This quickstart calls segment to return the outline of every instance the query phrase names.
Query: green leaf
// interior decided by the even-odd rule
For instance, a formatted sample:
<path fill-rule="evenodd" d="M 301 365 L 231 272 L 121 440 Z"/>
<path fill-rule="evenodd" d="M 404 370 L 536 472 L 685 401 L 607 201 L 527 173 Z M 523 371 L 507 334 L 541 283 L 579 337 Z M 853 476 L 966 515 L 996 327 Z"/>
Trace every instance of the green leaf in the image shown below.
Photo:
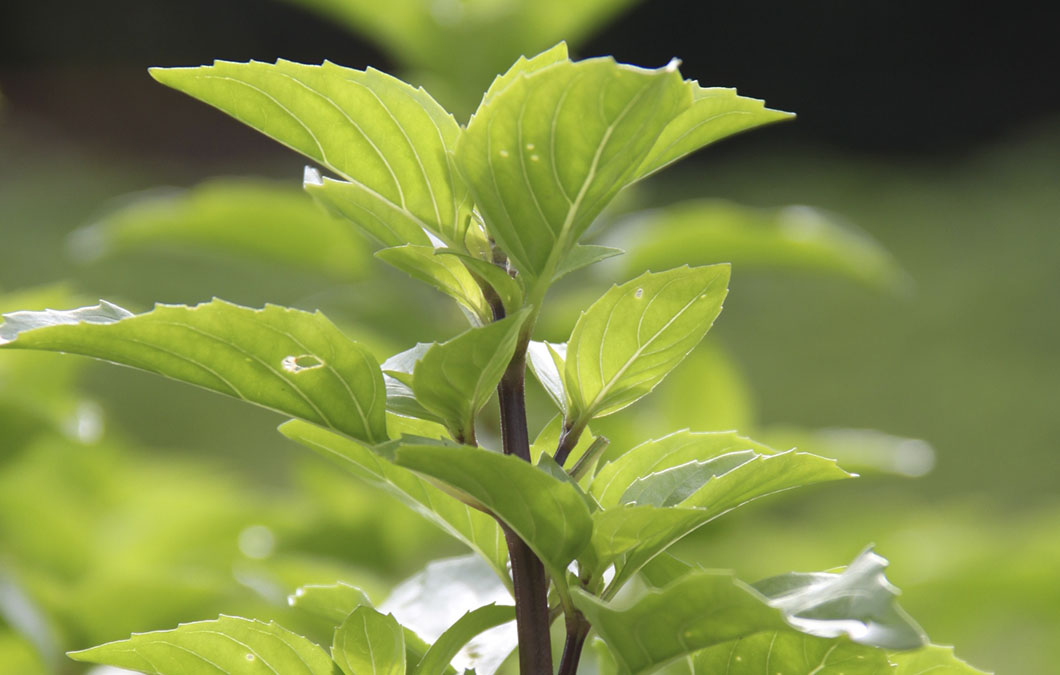
<path fill-rule="evenodd" d="M 410 675 L 443 675 L 450 663 L 460 650 L 475 637 L 487 630 L 511 621 L 515 619 L 514 607 L 505 605 L 501 606 L 490 604 L 468 612 L 459 619 L 436 640 L 427 653 L 411 672 Z"/>
<path fill-rule="evenodd" d="M 268 623 L 236 617 L 223 616 L 216 620 L 182 624 L 171 630 L 134 634 L 127 639 L 67 654 L 74 660 L 120 667 L 160 675 L 214 675 L 219 672 L 232 673 L 255 673 L 264 671 L 288 675 L 333 675 L 335 664 L 319 646 L 275 623 Z"/>
<path fill-rule="evenodd" d="M 512 595 L 507 587 L 489 573 L 489 568 L 479 555 L 471 555 L 429 562 L 425 569 L 399 584 L 381 606 L 383 610 L 391 613 L 404 625 L 435 644 L 460 621 L 463 616 L 485 605 L 496 604 L 507 606 L 511 612 Z M 483 675 L 492 674 L 517 646 L 517 631 L 514 623 L 507 623 L 478 634 L 465 643 L 450 660 L 457 670 L 473 669 Z M 447 639 L 438 649 L 448 651 L 452 642 Z M 422 657 L 410 662 L 420 664 Z"/>
<path fill-rule="evenodd" d="M 765 108 L 762 100 L 738 96 L 735 89 L 723 88 L 702 88 L 697 81 L 686 80 L 685 84 L 692 93 L 693 103 L 669 123 L 658 137 L 647 157 L 641 162 L 636 175 L 638 179 L 651 174 L 689 154 L 725 137 L 759 126 L 795 117 L 792 113 Z"/>
<path fill-rule="evenodd" d="M 119 253 L 152 247 L 231 255 L 311 270 L 337 280 L 346 281 L 362 277 L 369 261 L 365 243 L 342 221 L 326 214 L 301 191 L 284 183 L 244 178 L 213 180 L 188 189 L 141 197 L 104 217 L 92 225 L 74 232 L 69 241 L 71 253 L 82 260 L 93 261 Z"/>
<path fill-rule="evenodd" d="M 507 313 L 512 315 L 522 307 L 524 291 L 520 283 L 517 279 L 510 276 L 506 269 L 496 264 L 460 252 L 447 249 L 438 249 L 435 254 L 446 256 L 455 256 L 461 261 L 471 274 L 491 287 L 500 299 Z"/>
<path fill-rule="evenodd" d="M 452 298 L 462 307 L 475 317 L 480 325 L 487 323 L 492 319 L 491 309 L 487 303 L 478 284 L 459 259 L 452 256 L 436 255 L 434 247 L 406 245 L 378 251 L 375 255 L 382 260 L 405 272 L 414 278 L 430 285 Z"/>
<path fill-rule="evenodd" d="M 753 208 L 711 199 L 687 201 L 634 216 L 627 225 L 632 236 L 620 239 L 631 251 L 623 262 L 628 273 L 669 267 L 680 264 L 706 264 L 724 261 L 741 268 L 772 268 L 830 274 L 876 288 L 897 292 L 907 290 L 912 285 L 909 276 L 886 249 L 866 233 L 832 215 L 806 206 L 791 206 L 769 209 Z"/>
<path fill-rule="evenodd" d="M 926 640 L 922 630 L 895 602 L 899 591 L 889 583 L 883 573 L 889 562 L 868 548 L 840 573 L 792 573 L 769 578 L 755 583 L 754 588 L 768 598 L 770 605 L 783 611 L 788 622 L 800 631 L 821 637 L 830 638 L 846 635 L 861 644 L 898 650 L 912 649 L 923 646 Z"/>
<path fill-rule="evenodd" d="M 574 602 L 605 641 L 625 671 L 635 675 L 691 652 L 765 630 L 783 630 L 787 628 L 780 612 L 768 606 L 763 598 L 751 588 L 724 572 L 695 571 L 661 590 L 648 592 L 628 607 L 621 608 L 607 604 L 579 589 L 572 589 Z"/>
<path fill-rule="evenodd" d="M 314 169 L 307 166 L 303 183 L 304 190 L 331 213 L 355 224 L 368 236 L 385 247 L 395 247 L 409 244 L 427 246 L 431 245 L 431 241 L 425 230 L 422 222 L 412 217 L 404 210 L 379 197 L 377 193 L 359 183 L 333 180 L 322 176 Z"/>
<path fill-rule="evenodd" d="M 596 245 L 579 245 L 574 246 L 563 262 L 553 278 L 556 280 L 576 271 L 593 264 L 625 253 L 623 249 Z"/>
<path fill-rule="evenodd" d="M 564 42 L 560 42 L 552 47 L 532 57 L 519 56 L 513 64 L 502 74 L 496 76 L 483 96 L 482 105 L 488 102 L 499 93 L 516 81 L 519 77 L 533 73 L 551 65 L 569 60 L 568 45 Z"/>
<path fill-rule="evenodd" d="M 563 429 L 563 416 L 557 415 L 550 420 L 540 431 L 531 446 L 531 460 L 536 463 L 543 454 L 555 455 Z M 568 456 L 566 464 L 573 469 L 597 439 L 587 427 L 581 434 L 577 443 Z M 579 478 L 579 485 L 584 487 L 588 485 L 595 463 L 594 459 L 591 464 L 578 472 L 585 478 Z M 605 444 L 607 439 L 601 439 Z"/>
<path fill-rule="evenodd" d="M 775 450 L 731 431 L 721 432 L 694 432 L 682 430 L 658 439 L 646 441 L 601 468 L 590 486 L 590 492 L 604 507 L 612 507 L 621 503 L 621 497 L 631 485 L 641 477 L 696 460 L 702 461 L 728 454 L 751 450 L 759 454 L 773 454 Z"/>
<path fill-rule="evenodd" d="M 785 675 L 893 675 L 893 668 L 882 650 L 857 644 L 845 639 L 824 639 L 802 634 L 783 632 L 761 632 L 730 642 L 717 645 L 695 653 L 692 659 L 694 672 L 713 675 L 752 675 L 781 673 Z"/>
<path fill-rule="evenodd" d="M 418 419 L 435 421 L 440 420 L 437 416 L 426 409 L 417 400 L 411 385 L 413 372 L 416 364 L 435 343 L 417 343 L 414 347 L 394 355 L 381 364 L 386 392 L 388 410 L 403 416 L 410 416 Z M 399 438 L 401 434 L 390 433 L 392 437 Z M 412 435 L 426 435 L 407 432 Z"/>
<path fill-rule="evenodd" d="M 529 368 L 549 396 L 556 404 L 565 417 L 567 410 L 567 397 L 565 384 L 563 380 L 564 362 L 567 347 L 566 343 L 554 344 L 538 341 L 531 341 L 528 345 L 526 356 Z M 556 451 L 554 446 L 551 451 Z"/>
<path fill-rule="evenodd" d="M 752 450 L 745 450 L 714 457 L 703 461 L 695 460 L 646 475 L 634 481 L 618 501 L 622 504 L 649 505 L 659 507 L 667 507 L 679 504 L 699 490 L 708 480 L 722 475 L 758 456 Z"/>
<path fill-rule="evenodd" d="M 336 200 L 348 199 L 351 206 L 365 213 L 353 219 L 370 231 L 394 219 L 428 229 L 452 245 L 461 246 L 467 218 L 466 190 L 454 172 L 448 156 L 461 132 L 458 123 L 424 91 L 376 70 L 357 71 L 326 62 L 318 67 L 280 60 L 276 64 L 216 62 L 211 67 L 151 69 L 151 75 L 160 82 L 206 102 L 339 174 L 354 186 Z"/>
<path fill-rule="evenodd" d="M 955 656 L 953 646 L 928 645 L 915 650 L 903 652 L 894 652 L 889 655 L 890 661 L 896 665 L 895 675 L 987 675 L 986 672 L 973 667 Z"/>
<path fill-rule="evenodd" d="M 396 463 L 442 481 L 466 493 L 481 503 L 512 529 L 540 558 L 554 579 L 562 579 L 567 566 L 588 542 L 592 525 L 588 508 L 573 485 L 559 480 L 519 458 L 473 447 L 448 447 L 400 444 L 395 452 Z"/>
<path fill-rule="evenodd" d="M 729 268 L 726 264 L 695 268 L 684 267 L 660 273 L 647 273 L 625 284 L 614 286 L 580 316 L 571 335 L 566 354 L 565 376 L 570 402 L 569 418 L 577 428 L 592 418 L 613 413 L 629 405 L 649 392 L 698 344 L 720 312 L 727 290 Z"/>
<path fill-rule="evenodd" d="M 559 61 L 534 71 L 519 74 L 483 101 L 458 144 L 455 156 L 489 231 L 523 275 L 550 281 L 577 240 L 611 199 L 629 181 L 663 128 L 690 103 L 691 95 L 673 65 L 653 71 L 620 64 L 606 57 L 577 62 Z"/>
<path fill-rule="evenodd" d="M 5 315 L 6 322 L 0 326 L 0 347 L 69 352 L 127 365 L 199 386 L 322 425 L 372 444 L 386 440 L 384 386 L 378 364 L 366 349 L 351 341 L 323 315 L 270 305 L 259 311 L 216 300 L 196 306 L 158 305 L 153 311 L 136 316 L 110 303 L 68 311 L 21 312 Z"/>
<path fill-rule="evenodd" d="M 371 605 L 369 599 L 361 589 L 342 582 L 326 585 L 308 585 L 300 587 L 288 597 L 288 605 L 328 620 L 334 621 L 336 625 L 340 624 L 353 610 L 362 605 Z"/>
<path fill-rule="evenodd" d="M 327 457 L 332 458 L 363 479 L 388 491 L 482 556 L 505 584 L 511 583 L 507 570 L 507 547 L 502 531 L 493 518 L 455 499 L 416 474 L 394 464 L 349 438 L 298 420 L 292 420 L 280 426 L 279 431 L 289 438 Z"/>
<path fill-rule="evenodd" d="M 419 402 L 443 421 L 456 439 L 462 442 L 474 442 L 474 417 L 490 398 L 514 353 L 523 323 L 529 314 L 525 311 L 479 328 L 473 328 L 446 342 L 433 345 L 416 364 L 413 375 L 412 388 Z"/>
<path fill-rule="evenodd" d="M 406 662 L 405 655 L 404 634 L 401 627 L 392 615 L 384 615 L 367 606 L 362 605 L 356 608 L 335 631 L 332 652 L 333 659 L 346 675 L 404 675 Z"/>
<path fill-rule="evenodd" d="M 579 589 L 573 589 L 573 599 L 627 670 L 635 675 L 684 655 L 763 632 L 800 632 L 826 639 L 845 637 L 868 647 L 915 648 L 925 641 L 919 629 L 894 602 L 896 591 L 882 574 L 887 561 L 867 550 L 842 573 L 792 574 L 771 578 L 749 587 L 726 572 L 693 570 L 664 587 L 648 591 L 624 606 L 606 603 Z"/>

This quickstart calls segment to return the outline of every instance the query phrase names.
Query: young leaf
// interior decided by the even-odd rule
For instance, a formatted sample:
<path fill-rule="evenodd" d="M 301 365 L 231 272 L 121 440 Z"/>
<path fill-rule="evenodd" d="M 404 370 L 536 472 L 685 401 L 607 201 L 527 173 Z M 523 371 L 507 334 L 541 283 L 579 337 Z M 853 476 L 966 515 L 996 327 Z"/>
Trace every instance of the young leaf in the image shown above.
<path fill-rule="evenodd" d="M 234 397 L 331 428 L 371 444 L 386 441 L 384 388 L 378 364 L 366 349 L 351 341 L 323 315 L 270 305 L 257 311 L 218 300 L 195 306 L 158 305 L 153 311 L 137 316 L 108 303 L 72 311 L 19 312 L 5 316 L 6 321 L 0 328 L 0 347 L 56 351 L 80 354 L 142 369 Z"/>
<path fill-rule="evenodd" d="M 450 663 L 464 646 L 481 633 L 514 620 L 515 616 L 514 607 L 507 605 L 498 605 L 490 604 L 470 611 L 462 616 L 437 639 L 414 669 L 410 670 L 410 675 L 443 675 Z"/>
<path fill-rule="evenodd" d="M 67 654 L 74 660 L 136 670 L 157 675 L 213 675 L 218 672 L 237 673 L 257 672 L 261 670 L 288 675 L 334 675 L 335 664 L 318 645 L 274 623 L 268 623 L 236 617 L 223 616 L 216 620 L 182 624 L 171 630 L 134 634 L 130 638 Z"/>
<path fill-rule="evenodd" d="M 601 468 L 590 486 L 590 492 L 605 508 L 619 505 L 622 496 L 631 485 L 641 477 L 695 460 L 703 461 L 726 454 L 748 450 L 761 454 L 775 454 L 773 449 L 731 431 L 721 432 L 694 432 L 682 430 L 658 439 L 646 441 Z"/>
<path fill-rule="evenodd" d="M 362 72 L 326 62 L 318 67 L 279 60 L 274 64 L 217 62 L 213 65 L 193 68 L 150 69 L 151 75 L 160 82 L 202 100 L 336 172 L 355 186 L 346 190 L 349 203 L 367 214 L 354 219 L 370 230 L 391 217 L 428 229 L 452 245 L 460 246 L 466 221 L 466 189 L 453 172 L 448 155 L 461 133 L 457 122 L 423 90 L 371 68 Z"/>
<path fill-rule="evenodd" d="M 406 665 L 403 629 L 392 615 L 384 615 L 367 606 L 362 605 L 356 608 L 335 631 L 332 652 L 333 659 L 346 675 L 404 675 Z"/>
<path fill-rule="evenodd" d="M 758 457 L 751 449 L 723 455 L 702 461 L 695 460 L 646 475 L 634 481 L 619 500 L 620 504 L 632 504 L 668 507 L 681 503 L 694 494 L 710 479 L 720 476 Z"/>
<path fill-rule="evenodd" d="M 623 254 L 624 250 L 616 248 L 596 245 L 579 245 L 574 246 L 563 262 L 553 278 L 556 280 L 576 271 L 600 261 Z"/>
<path fill-rule="evenodd" d="M 685 84 L 692 93 L 693 104 L 675 117 L 659 135 L 647 157 L 640 164 L 634 179 L 639 179 L 651 174 L 689 154 L 725 137 L 759 126 L 794 117 L 792 113 L 765 108 L 762 100 L 738 96 L 735 89 L 723 88 L 703 88 L 695 81 L 686 80 Z"/>
<path fill-rule="evenodd" d="M 426 409 L 417 401 L 411 385 L 413 372 L 416 364 L 435 343 L 417 343 L 414 347 L 392 356 L 381 364 L 386 391 L 387 409 L 396 414 L 424 420 L 438 421 L 438 417 Z M 391 438 L 400 438 L 400 433 L 395 434 L 391 428 Z M 425 435 L 405 431 L 411 435 Z"/>
<path fill-rule="evenodd" d="M 893 675 L 988 675 L 984 672 L 974 667 L 955 656 L 953 647 L 936 645 L 931 644 L 912 651 L 894 652 L 889 655 L 890 660 L 896 667 Z"/>
<path fill-rule="evenodd" d="M 550 420 L 541 430 L 531 446 L 531 460 L 536 463 L 543 454 L 554 455 L 558 447 L 563 428 L 563 416 L 557 415 Z M 582 432 L 577 443 L 568 456 L 567 463 L 571 468 L 577 464 L 597 439 L 588 428 Z M 579 478 L 579 485 L 587 486 L 591 477 L 594 462 L 590 461 L 590 466 L 584 468 L 580 473 L 585 478 Z M 605 443 L 607 439 L 602 439 Z"/>
<path fill-rule="evenodd" d="M 523 274 L 549 282 L 581 235 L 609 201 L 628 182 L 663 128 L 691 103 L 691 94 L 674 66 L 649 71 L 600 58 L 576 62 L 562 61 L 510 78 L 484 99 L 457 146 L 456 161 L 469 185 L 489 231 Z"/>
<path fill-rule="evenodd" d="M 649 392 L 698 344 L 720 312 L 727 290 L 729 268 L 726 264 L 695 268 L 684 267 L 660 273 L 647 273 L 627 283 L 613 287 L 581 315 L 574 328 L 567 349 L 565 376 L 570 402 L 569 418 L 577 428 L 593 418 L 613 413 L 627 406 Z"/>
<path fill-rule="evenodd" d="M 510 583 L 507 568 L 507 549 L 503 533 L 493 518 L 455 499 L 413 472 L 395 465 L 358 443 L 346 437 L 298 420 L 292 420 L 280 426 L 279 431 L 289 438 L 325 456 L 335 460 L 369 483 L 376 485 L 396 496 L 412 508 L 464 543 L 483 557 L 504 583 Z"/>
<path fill-rule="evenodd" d="M 552 344 L 547 342 L 531 341 L 527 349 L 527 360 L 531 371 L 547 393 L 557 405 L 562 413 L 567 414 L 567 399 L 566 388 L 563 380 L 564 362 L 567 347 L 566 343 Z M 555 453 L 555 446 L 550 450 Z"/>
<path fill-rule="evenodd" d="M 462 442 L 472 442 L 474 438 L 474 417 L 491 396 L 514 353 L 523 323 L 529 312 L 525 311 L 479 328 L 473 328 L 447 342 L 433 345 L 416 364 L 413 375 L 412 387 L 417 399 L 423 406 L 443 420 L 455 438 Z"/>
<path fill-rule="evenodd" d="M 820 210 L 804 206 L 792 206 L 770 209 L 753 208 L 719 200 L 705 199 L 684 202 L 632 216 L 627 227 L 633 234 L 625 241 L 631 251 L 623 261 L 625 270 L 630 274 L 682 264 L 705 264 L 727 261 L 744 270 L 751 267 L 797 270 L 833 275 L 875 288 L 895 292 L 905 290 L 910 286 L 909 276 L 883 246 L 866 233 Z"/>
<path fill-rule="evenodd" d="M 484 297 L 478 284 L 459 259 L 452 256 L 436 255 L 434 247 L 407 245 L 380 250 L 375 255 L 380 259 L 407 273 L 414 278 L 430 285 L 452 298 L 463 307 L 482 324 L 488 323 L 492 318 L 491 310 Z"/>
<path fill-rule="evenodd" d="M 422 221 L 410 216 L 407 211 L 388 201 L 380 198 L 377 193 L 357 182 L 340 181 L 320 176 L 317 170 L 306 167 L 303 183 L 304 190 L 331 213 L 355 224 L 369 237 L 385 247 L 395 247 L 409 244 L 429 247 L 432 243 Z"/>
<path fill-rule="evenodd" d="M 730 642 L 719 644 L 695 653 L 691 659 L 694 673 L 709 673 L 713 675 L 756 675 L 763 673 L 790 675 L 896 675 L 885 651 L 857 644 L 845 639 L 825 639 L 791 632 L 761 632 Z"/>
<path fill-rule="evenodd" d="M 542 561 L 553 578 L 562 578 L 567 566 L 587 543 L 592 525 L 588 507 L 573 485 L 560 481 L 543 471 L 516 457 L 473 447 L 449 447 L 399 444 L 395 454 L 395 462 L 399 465 L 430 476 L 461 490 L 480 502 L 519 535 Z"/>
<path fill-rule="evenodd" d="M 473 669 L 480 675 L 492 675 L 515 648 L 518 641 L 514 623 L 499 625 L 467 639 L 468 621 L 478 625 L 481 615 L 474 613 L 484 606 L 500 606 L 496 611 L 490 610 L 486 615 L 498 618 L 505 610 L 511 613 L 512 594 L 500 580 L 490 575 L 486 564 L 478 554 L 429 562 L 425 569 L 399 584 L 381 606 L 381 610 L 391 613 L 404 625 L 435 644 L 430 664 L 423 664 L 423 657 L 409 663 L 421 664 L 415 668 L 433 668 L 442 655 L 462 639 L 465 643 L 449 661 L 460 670 Z M 474 619 L 461 619 L 470 613 L 475 615 Z"/>
<path fill-rule="evenodd" d="M 520 56 L 508 69 L 505 73 L 496 76 L 483 96 L 482 103 L 483 105 L 514 82 L 521 76 L 535 72 L 553 64 L 567 61 L 569 57 L 567 42 L 560 42 L 552 47 L 532 57 Z"/>
<path fill-rule="evenodd" d="M 154 246 L 243 257 L 309 270 L 344 282 L 362 277 L 369 261 L 365 242 L 352 231 L 347 223 L 327 214 L 301 191 L 284 183 L 246 179 L 216 179 L 186 190 L 173 191 L 141 197 L 90 226 L 75 231 L 68 242 L 72 254 L 81 259 L 91 261 L 126 251 Z"/>
<path fill-rule="evenodd" d="M 288 605 L 334 622 L 338 625 L 358 606 L 371 604 L 368 598 L 362 590 L 342 582 L 328 585 L 309 585 L 300 587 L 292 594 L 288 596 Z"/>
<path fill-rule="evenodd" d="M 460 260 L 471 274 L 491 287 L 500 299 L 507 313 L 511 314 L 516 312 L 522 307 L 524 291 L 519 281 L 511 276 L 505 269 L 489 261 L 481 259 L 456 251 L 445 249 L 436 250 L 436 255 L 445 256 L 455 256 Z"/>

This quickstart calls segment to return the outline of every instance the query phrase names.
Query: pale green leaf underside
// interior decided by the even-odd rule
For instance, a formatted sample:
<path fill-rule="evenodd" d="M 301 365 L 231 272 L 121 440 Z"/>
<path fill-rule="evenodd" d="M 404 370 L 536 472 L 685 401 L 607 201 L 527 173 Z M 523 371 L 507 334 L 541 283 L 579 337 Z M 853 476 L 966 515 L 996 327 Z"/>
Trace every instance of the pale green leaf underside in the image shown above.
<path fill-rule="evenodd" d="M 385 247 L 394 247 L 408 244 L 428 246 L 431 242 L 424 228 L 426 224 L 391 202 L 379 199 L 377 194 L 357 183 L 323 178 L 307 168 L 306 173 L 307 178 L 303 183 L 305 191 L 331 212 L 354 223 L 367 235 Z"/>
<path fill-rule="evenodd" d="M 442 481 L 470 495 L 503 520 L 540 558 L 554 578 L 563 574 L 568 564 L 588 542 L 592 525 L 588 508 L 573 485 L 558 480 L 521 459 L 473 447 L 399 446 L 396 455 L 396 463 Z"/>
<path fill-rule="evenodd" d="M 416 364 L 435 343 L 418 343 L 413 347 L 390 357 L 381 364 L 386 392 L 388 411 L 396 414 L 421 420 L 438 421 L 438 416 L 426 409 L 416 398 L 411 385 L 413 372 Z M 430 435 L 407 430 L 395 434 L 391 424 L 387 424 L 392 438 L 399 438 L 402 433 L 425 436 Z"/>
<path fill-rule="evenodd" d="M 612 59 L 592 59 L 578 62 L 561 61 L 518 76 L 483 101 L 459 143 L 455 157 L 491 233 L 523 275 L 550 280 L 579 237 L 616 193 L 627 183 L 662 129 L 691 102 L 691 95 L 675 68 L 648 70 L 616 64 Z"/>
<path fill-rule="evenodd" d="M 845 639 L 826 639 L 791 632 L 761 632 L 730 642 L 717 645 L 695 653 L 691 658 L 693 672 L 697 675 L 757 675 L 781 673 L 785 675 L 893 675 L 894 669 L 883 650 L 856 644 Z"/>
<path fill-rule="evenodd" d="M 506 584 L 510 584 L 507 569 L 507 549 L 502 530 L 491 517 L 455 499 L 413 472 L 395 465 L 354 441 L 319 427 L 301 421 L 293 420 L 280 426 L 279 431 L 289 438 L 323 455 L 335 459 L 366 481 L 381 487 L 396 496 L 411 507 L 480 554 Z"/>
<path fill-rule="evenodd" d="M 450 663 L 465 644 L 484 631 L 516 619 L 513 606 L 490 604 L 468 612 L 449 627 L 434 643 L 409 675 L 443 675 Z"/>
<path fill-rule="evenodd" d="M 524 291 L 519 281 L 509 275 L 506 269 L 489 261 L 477 258 L 459 252 L 446 249 L 436 250 L 436 255 L 447 256 L 454 256 L 459 259 L 473 276 L 486 283 L 496 292 L 508 314 L 516 313 L 522 306 Z"/>
<path fill-rule="evenodd" d="M 384 615 L 367 606 L 362 605 L 356 608 L 335 631 L 332 649 L 332 657 L 345 675 L 404 675 L 406 662 L 404 635 L 401 627 L 392 615 Z"/>
<path fill-rule="evenodd" d="M 129 638 L 68 654 L 74 660 L 120 667 L 158 675 L 263 675 L 279 673 L 286 675 L 334 675 L 335 664 L 318 645 L 276 624 L 234 617 L 223 616 L 216 620 L 182 624 L 175 629 L 134 635 Z"/>
<path fill-rule="evenodd" d="M 614 286 L 581 315 L 572 333 L 566 353 L 565 376 L 570 403 L 569 419 L 576 424 L 620 410 L 651 391 L 702 339 L 720 312 L 727 292 L 729 268 L 726 264 L 694 268 L 684 267 L 659 273 L 646 273 L 622 285 Z"/>
<path fill-rule="evenodd" d="M 457 257 L 446 255 L 436 255 L 435 250 L 432 246 L 405 245 L 381 250 L 374 254 L 380 259 L 407 273 L 413 278 L 432 286 L 454 300 L 474 316 L 482 323 L 488 322 L 493 316 L 477 282 L 461 261 Z"/>
<path fill-rule="evenodd" d="M 565 416 L 567 411 L 567 398 L 566 389 L 563 379 L 563 361 L 566 351 L 566 343 L 554 344 L 541 341 L 531 341 L 528 346 L 526 355 L 529 368 L 550 398 L 554 401 Z M 549 452 L 554 452 L 556 448 L 552 448 Z"/>
<path fill-rule="evenodd" d="M 897 666 L 893 675 L 987 675 L 986 672 L 973 667 L 955 656 L 953 646 L 928 645 L 917 650 L 891 653 L 889 658 Z"/>
<path fill-rule="evenodd" d="M 618 505 L 623 494 L 640 477 L 695 460 L 702 461 L 730 453 L 751 450 L 759 454 L 773 454 L 773 449 L 731 431 L 719 432 L 694 432 L 682 430 L 658 439 L 646 441 L 601 468 L 590 486 L 590 491 L 605 508 Z"/>
<path fill-rule="evenodd" d="M 757 456 L 753 451 L 747 450 L 727 454 L 705 460 L 694 460 L 643 476 L 632 483 L 619 500 L 621 504 L 649 505 L 659 507 L 675 506 L 690 497 L 710 479 L 720 476 L 753 459 Z"/>
<path fill-rule="evenodd" d="M 309 585 L 300 587 L 288 597 L 288 604 L 292 607 L 331 621 L 338 625 L 358 606 L 371 604 L 364 592 L 358 588 L 342 582 L 338 582 L 334 584 L 322 585 Z"/>
<path fill-rule="evenodd" d="M 694 81 L 685 81 L 686 85 L 692 93 L 693 103 L 669 123 L 662 131 L 648 155 L 641 163 L 636 174 L 637 178 L 647 176 L 691 153 L 725 137 L 759 126 L 794 117 L 791 113 L 766 108 L 761 100 L 738 96 L 735 89 L 723 88 L 704 88 Z"/>
<path fill-rule="evenodd" d="M 384 385 L 378 364 L 366 349 L 351 341 L 323 315 L 270 305 L 259 311 L 216 300 L 196 306 L 158 305 L 153 311 L 135 316 L 110 304 L 66 312 L 22 312 L 9 315 L 0 330 L 0 346 L 5 347 L 74 353 L 131 366 L 238 398 L 285 414 L 308 420 L 372 444 L 386 440 Z M 100 312 L 111 314 L 101 319 Z"/>
<path fill-rule="evenodd" d="M 460 133 L 459 125 L 425 92 L 372 68 L 362 72 L 326 62 L 318 67 L 280 60 L 274 64 L 257 62 L 239 63 L 219 61 L 210 66 L 191 68 L 151 69 L 151 74 L 160 82 L 202 100 L 323 165 L 358 186 L 376 202 L 379 209 L 396 210 L 448 240 L 454 238 L 462 226 L 467 192 L 453 172 L 448 155 Z"/>
<path fill-rule="evenodd" d="M 527 316 L 526 310 L 520 313 L 478 328 L 473 328 L 447 342 L 432 345 L 415 365 L 412 382 L 412 388 L 419 403 L 439 417 L 459 441 L 471 441 L 474 437 L 474 416 L 490 398 L 514 353 L 522 325 Z"/>
<path fill-rule="evenodd" d="M 347 281 L 362 276 L 369 262 L 365 244 L 344 222 L 326 214 L 301 191 L 287 183 L 250 179 L 216 179 L 183 191 L 171 191 L 141 198 L 105 216 L 91 226 L 75 231 L 68 242 L 71 253 L 79 259 L 94 260 L 118 253 L 152 247 L 164 247 L 198 253 L 214 253 L 255 259 L 312 271 L 339 280 Z"/>
<path fill-rule="evenodd" d="M 636 231 L 628 245 L 631 251 L 623 261 L 628 272 L 664 268 L 683 263 L 700 264 L 728 261 L 742 269 L 750 267 L 797 270 L 834 275 L 872 287 L 895 291 L 906 290 L 911 283 L 908 275 L 882 245 L 867 234 L 822 211 L 807 206 L 792 206 L 770 209 L 752 208 L 720 200 L 706 199 L 679 203 L 633 217 Z"/>

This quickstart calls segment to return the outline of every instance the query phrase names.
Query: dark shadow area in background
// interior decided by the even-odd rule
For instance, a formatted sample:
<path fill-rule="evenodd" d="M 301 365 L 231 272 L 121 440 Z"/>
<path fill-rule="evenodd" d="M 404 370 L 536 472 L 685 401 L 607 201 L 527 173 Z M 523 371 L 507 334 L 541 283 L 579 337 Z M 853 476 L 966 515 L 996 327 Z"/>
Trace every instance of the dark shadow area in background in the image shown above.
<path fill-rule="evenodd" d="M 821 143 L 858 152 L 907 155 L 958 153 L 1005 136 L 1014 129 L 1054 117 L 1060 110 L 1060 90 L 1045 69 L 1060 58 L 1055 22 L 1046 19 L 1042 3 L 1012 2 L 974 11 L 957 0 L 928 3 L 850 3 L 820 0 L 800 3 L 730 3 L 673 0 L 640 3 L 576 52 L 581 56 L 610 54 L 634 64 L 663 65 L 674 55 L 684 59 L 683 73 L 709 85 L 737 86 L 744 94 L 765 97 L 775 107 L 797 111 L 801 121 L 756 135 L 755 142 L 773 146 L 780 140 Z M 286 58 L 309 63 L 328 59 L 353 67 L 391 67 L 386 57 L 366 41 L 287 3 L 265 0 L 125 0 L 85 4 L 56 0 L 5 3 L 0 12 L 0 88 L 18 109 L 53 121 L 60 127 L 77 126 L 118 145 L 138 143 L 140 132 L 106 118 L 132 106 L 161 123 L 187 118 L 198 105 L 161 91 L 142 71 L 150 65 L 197 65 L 219 59 L 237 60 Z M 196 119 L 189 137 L 202 138 L 202 127 Z M 61 86 L 49 85 L 46 79 L 60 77 Z M 46 90 L 65 92 L 62 101 Z"/>

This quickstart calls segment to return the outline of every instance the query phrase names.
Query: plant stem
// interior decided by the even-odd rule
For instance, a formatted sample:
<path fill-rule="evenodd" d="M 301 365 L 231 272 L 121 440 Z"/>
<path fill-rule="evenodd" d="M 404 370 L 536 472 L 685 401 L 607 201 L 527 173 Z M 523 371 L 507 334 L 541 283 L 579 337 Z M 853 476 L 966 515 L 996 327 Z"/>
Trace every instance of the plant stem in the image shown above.
<path fill-rule="evenodd" d="M 580 612 L 576 611 L 566 614 L 566 624 L 567 636 L 559 668 L 558 675 L 575 675 L 582 650 L 590 628 L 589 624 Z"/>
<path fill-rule="evenodd" d="M 547 602 L 548 582 L 543 565 L 527 544 L 505 525 L 501 523 L 506 539 L 511 563 L 515 601 L 521 675 L 552 675 L 553 671 L 548 606 Z M 498 386 L 504 452 L 530 462 L 530 453 L 524 393 L 526 340 L 521 340 Z M 504 318 L 503 305 L 491 303 L 495 321 Z"/>

